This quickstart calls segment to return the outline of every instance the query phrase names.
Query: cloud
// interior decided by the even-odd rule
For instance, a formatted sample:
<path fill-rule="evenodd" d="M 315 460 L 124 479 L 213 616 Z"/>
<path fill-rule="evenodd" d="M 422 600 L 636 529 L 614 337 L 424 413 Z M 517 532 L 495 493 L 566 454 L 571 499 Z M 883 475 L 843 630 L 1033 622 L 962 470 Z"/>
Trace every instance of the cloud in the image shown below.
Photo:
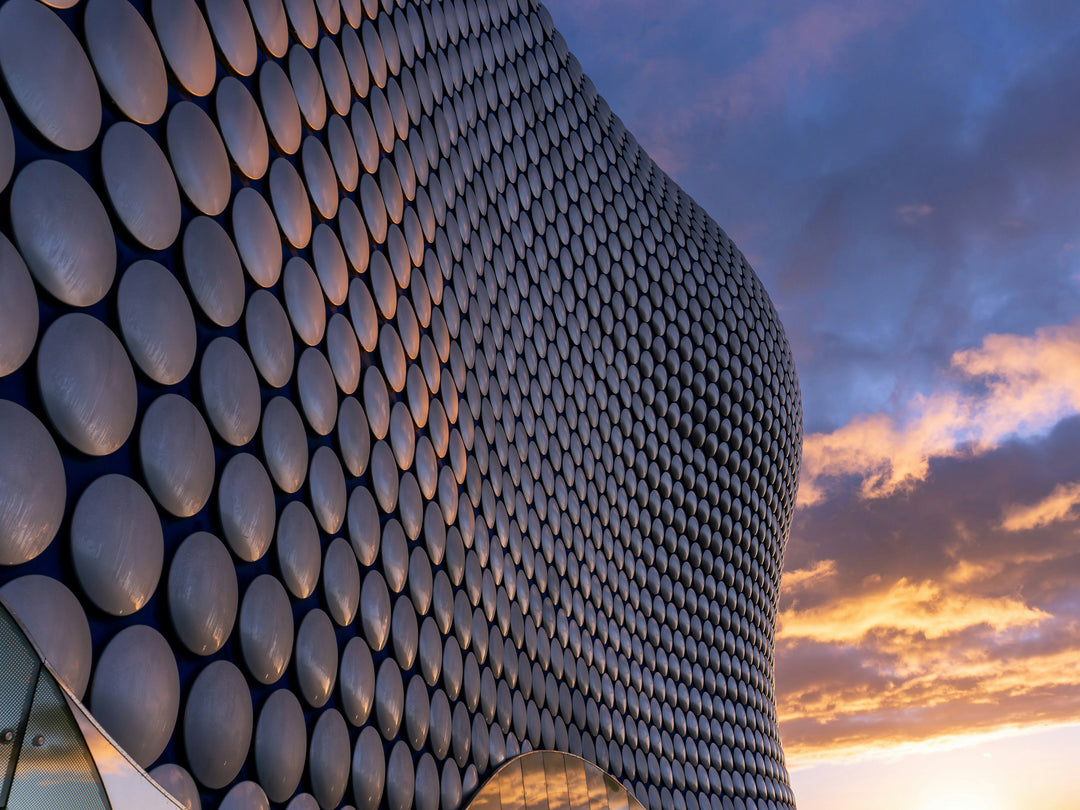
<path fill-rule="evenodd" d="M 903 205 L 897 209 L 897 215 L 902 222 L 907 225 L 912 225 L 931 214 L 934 210 L 933 206 L 926 203 L 913 204 Z"/>
<path fill-rule="evenodd" d="M 899 418 L 883 413 L 859 416 L 834 432 L 809 434 L 804 442 L 800 505 L 812 507 L 828 497 L 828 482 L 839 478 L 856 477 L 863 498 L 885 497 L 927 478 L 931 459 L 985 453 L 1009 437 L 1043 434 L 1064 418 L 1080 411 L 1080 319 L 1069 324 L 1038 329 L 1033 336 L 988 335 L 979 348 L 955 352 L 950 363 L 957 379 L 930 394 L 912 397 Z"/>
<path fill-rule="evenodd" d="M 1006 517 L 1001 527 L 1008 531 L 1022 531 L 1046 526 L 1060 521 L 1078 518 L 1077 508 L 1080 504 L 1080 481 L 1058 485 L 1045 499 L 1028 506 L 1014 505 L 1007 510 Z"/>
<path fill-rule="evenodd" d="M 1080 416 L 1063 420 L 1045 436 L 1005 440 L 996 449 L 932 459 L 928 474 L 889 494 L 867 500 L 860 492 L 860 478 L 837 481 L 831 497 L 813 508 L 797 511 L 786 556 L 775 652 L 777 710 L 788 763 L 798 767 L 817 760 L 873 752 L 1025 726 L 1057 724 L 1080 721 L 1080 608 L 1075 583 L 1080 580 L 1079 513 L 1017 533 L 1003 526 L 1002 503 L 1038 504 L 1063 480 L 1075 478 L 1080 451 Z"/>
<path fill-rule="evenodd" d="M 779 632 L 787 639 L 806 639 L 822 642 L 858 642 L 871 633 L 934 639 L 984 625 L 998 633 L 1035 625 L 1047 618 L 1047 613 L 1030 607 L 1015 598 L 987 598 L 965 593 L 951 593 L 940 583 L 929 581 L 914 583 L 902 577 L 884 587 L 872 589 L 860 596 L 850 596 L 805 610 L 792 609 L 782 614 Z"/>
<path fill-rule="evenodd" d="M 785 571 L 783 575 L 783 587 L 787 595 L 797 592 L 805 588 L 813 587 L 836 575 L 836 564 L 834 560 L 819 560 L 811 568 Z"/>
<path fill-rule="evenodd" d="M 816 73 L 836 68 L 840 56 L 853 41 L 888 23 L 895 24 L 909 16 L 918 3 L 883 0 L 860 0 L 856 2 L 821 2 L 809 5 L 769 30 L 762 50 L 735 70 L 702 89 L 707 108 L 721 110 L 727 119 L 743 119 L 756 117 L 763 111 L 782 106 L 792 89 L 801 89 Z"/>

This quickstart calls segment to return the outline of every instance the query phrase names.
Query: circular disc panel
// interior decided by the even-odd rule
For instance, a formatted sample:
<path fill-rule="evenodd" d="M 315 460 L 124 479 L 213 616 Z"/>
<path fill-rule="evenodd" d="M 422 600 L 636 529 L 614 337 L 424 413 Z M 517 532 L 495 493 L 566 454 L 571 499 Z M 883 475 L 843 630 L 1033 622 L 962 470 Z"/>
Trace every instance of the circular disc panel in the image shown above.
<path fill-rule="evenodd" d="M 97 660 L 90 699 L 90 706 L 95 718 L 116 742 L 141 766 L 146 767 L 159 757 L 171 737 L 178 715 L 180 699 L 180 683 L 176 662 L 167 641 L 159 632 L 145 625 L 133 625 L 119 632 L 107 645 Z"/>
<path fill-rule="evenodd" d="M 294 364 L 294 345 L 287 315 L 276 296 L 264 289 L 258 289 L 249 297 L 245 315 L 245 330 L 254 363 L 263 379 L 274 388 L 282 388 L 291 381 Z"/>
<path fill-rule="evenodd" d="M 53 540 L 63 518 L 66 499 L 66 481 L 63 463 L 51 435 L 36 417 L 20 405 L 0 399 L 0 565 L 17 565 L 33 559 L 43 552 Z M 27 475 L 27 470 L 33 470 L 33 475 Z"/>
<path fill-rule="evenodd" d="M 328 709 L 319 716 L 312 733 L 310 746 L 309 769 L 313 792 L 321 807 L 337 807 L 344 796 L 349 781 L 350 759 L 350 744 L 347 726 L 341 714 L 333 709 Z"/>
<path fill-rule="evenodd" d="M 227 337 L 217 337 L 209 344 L 203 354 L 200 367 L 200 387 L 211 423 L 222 439 L 235 446 L 243 446 L 252 440 L 258 427 L 261 407 L 258 380 L 249 356 L 236 341 Z"/>
<path fill-rule="evenodd" d="M 223 543 L 210 533 L 198 532 L 185 539 L 174 555 L 170 567 L 168 579 L 169 611 L 178 636 L 191 651 L 199 655 L 209 655 L 219 650 L 231 634 L 238 608 L 238 584 L 232 558 Z"/>
<path fill-rule="evenodd" d="M 31 0 L 12 0 L 0 8 L 0 70 L 13 97 L 26 117 L 45 138 L 64 149 L 76 151 L 88 148 L 97 137 L 101 122 L 101 99 L 90 62 L 74 34 L 54 12 Z"/>
<path fill-rule="evenodd" d="M 129 353 L 142 371 L 154 381 L 166 385 L 172 385 L 186 378 L 194 363 L 196 348 L 196 327 L 190 305 L 182 287 L 173 274 L 156 262 L 144 260 L 135 263 L 126 270 L 118 288 L 117 300 L 121 331 Z"/>
<path fill-rule="evenodd" d="M 308 508 L 301 501 L 292 501 L 285 506 L 278 521 L 276 543 L 278 559 L 286 586 L 297 599 L 306 599 L 314 590 L 318 581 L 321 562 L 321 550 L 318 528 Z"/>
<path fill-rule="evenodd" d="M 92 0 L 87 4 L 84 20 L 86 39 L 91 58 L 102 84 L 117 106 L 132 120 L 142 124 L 154 124 L 163 114 L 167 103 L 168 87 L 164 63 L 153 34 L 144 19 L 127 0 Z"/>
<path fill-rule="evenodd" d="M 82 177 L 66 165 L 51 160 L 41 160 L 28 165 L 18 175 L 11 189 L 11 222 L 16 243 L 30 271 L 41 286 L 64 303 L 81 307 L 97 303 L 111 287 L 116 269 L 117 254 L 113 231 L 107 214 L 97 194 Z M 10 2 L 3 10 L 12 9 Z"/>
<path fill-rule="evenodd" d="M 166 510 L 179 517 L 188 517 L 200 511 L 209 499 L 214 482 L 215 468 L 214 448 L 207 426 L 195 406 L 188 400 L 173 394 L 165 394 L 151 403 L 143 418 L 139 439 L 142 468 L 151 493 Z"/>
<path fill-rule="evenodd" d="M 108 613 L 120 616 L 128 615 L 140 609 L 153 595 L 161 574 L 164 552 L 161 523 L 151 499 L 137 483 L 123 475 L 109 474 L 97 479 L 84 491 L 74 511 L 71 528 L 72 561 L 79 581 L 93 602 Z"/>
<path fill-rule="evenodd" d="M 328 546 L 323 573 L 323 582 L 326 599 L 331 616 L 338 625 L 344 627 L 351 625 L 356 616 L 360 600 L 360 576 L 355 555 L 348 542 L 341 538 L 337 538 Z"/>
<path fill-rule="evenodd" d="M 228 661 L 219 660 L 211 663 L 199 673 L 187 697 L 184 714 L 184 739 L 188 761 L 195 776 L 206 787 L 217 790 L 232 781 L 244 763 L 251 739 L 253 714 L 251 696 L 243 675 L 237 667 Z"/>
<path fill-rule="evenodd" d="M 275 397 L 267 405 L 263 416 L 261 429 L 263 453 L 270 471 L 278 487 L 287 493 L 294 493 L 301 487 L 307 475 L 308 461 L 307 439 L 301 417 L 292 402 L 284 397 Z"/>
<path fill-rule="evenodd" d="M 229 202 L 231 191 L 231 175 L 227 152 L 216 127 L 207 114 L 192 102 L 179 102 L 170 112 L 167 124 L 167 141 L 171 162 L 177 178 L 186 196 L 200 212 L 213 216 L 222 213 Z"/>
<path fill-rule="evenodd" d="M 207 0 L 206 7 L 210 25 L 213 31 L 214 37 L 230 65 L 238 74 L 245 76 L 251 75 L 255 69 L 258 53 L 254 29 L 250 18 L 242 0 Z"/>
<path fill-rule="evenodd" d="M 82 452 L 97 456 L 108 455 L 121 447 L 130 435 L 136 418 L 137 396 L 134 374 L 126 353 L 117 337 L 100 320 L 81 313 L 71 313 L 56 320 L 42 338 L 38 353 L 38 380 L 46 412 L 60 434 Z"/>
<path fill-rule="evenodd" d="M 263 117 L 255 100 L 245 86 L 234 77 L 226 77 L 218 84 L 216 96 L 216 110 L 223 139 L 235 163 L 246 176 L 253 179 L 261 178 L 265 174 L 269 161 L 269 144 Z M 239 0 L 229 0 L 239 4 Z"/>
<path fill-rule="evenodd" d="M 338 659 L 337 643 L 333 625 L 329 617 L 320 609 L 316 608 L 308 612 L 302 621 L 296 637 L 296 657 L 297 675 L 301 691 L 306 701 L 315 708 L 323 706 L 329 698 L 336 682 Z"/>
<path fill-rule="evenodd" d="M 216 221 L 204 216 L 199 216 L 191 220 L 185 231 L 183 239 L 183 262 L 188 284 L 196 301 L 206 316 L 217 325 L 225 327 L 232 326 L 242 315 L 244 304 L 244 277 L 237 250 L 227 233 Z"/>
<path fill-rule="evenodd" d="M 226 539 L 234 554 L 248 563 L 263 558 L 273 538 L 275 522 L 274 492 L 268 474 L 255 456 L 247 453 L 238 453 L 230 459 L 223 470 L 218 488 L 218 501 L 220 518 Z"/>
<path fill-rule="evenodd" d="M 232 220 L 236 246 L 245 268 L 253 281 L 263 287 L 271 287 L 276 283 L 281 273 L 283 248 L 275 219 L 269 205 L 259 192 L 248 186 L 237 191 L 232 208 Z"/>
<path fill-rule="evenodd" d="M 154 26 L 169 66 L 185 89 L 197 96 L 207 96 L 213 88 L 216 77 L 216 61 L 213 44 L 206 22 L 194 0 L 153 0 L 152 7 Z"/>
<path fill-rule="evenodd" d="M 109 128 L 102 142 L 102 165 L 106 189 L 114 208 L 127 229 L 142 244 L 153 250 L 164 250 L 175 241 L 180 229 L 180 196 L 168 162 L 157 143 L 142 128 L 127 122 L 118 122 Z"/>
<path fill-rule="evenodd" d="M 244 658 L 250 672 L 260 683 L 269 684 L 276 682 L 284 673 L 292 654 L 294 622 L 289 598 L 280 582 L 271 575 L 264 574 L 256 578 L 249 586 L 244 596 L 240 613 L 240 640 Z"/>
<path fill-rule="evenodd" d="M 302 707 L 293 693 L 287 689 L 280 689 L 269 695 L 260 712 L 255 734 L 255 763 L 260 782 L 270 800 L 276 802 L 286 801 L 294 793 L 302 775 L 306 758 L 307 736 Z"/>

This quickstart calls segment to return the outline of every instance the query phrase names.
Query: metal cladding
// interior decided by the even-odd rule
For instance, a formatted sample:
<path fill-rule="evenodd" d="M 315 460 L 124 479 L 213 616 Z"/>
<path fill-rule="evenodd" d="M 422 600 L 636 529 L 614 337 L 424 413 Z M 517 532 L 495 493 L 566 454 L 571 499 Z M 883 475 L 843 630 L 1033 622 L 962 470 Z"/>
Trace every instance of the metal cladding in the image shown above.
<path fill-rule="evenodd" d="M 133 759 L 189 807 L 460 808 L 500 766 L 525 752 L 554 748 L 606 770 L 649 810 L 793 807 L 773 706 L 772 651 L 779 578 L 796 490 L 802 414 L 794 367 L 777 315 L 758 279 L 721 229 L 656 166 L 605 104 L 535 0 L 94 0 L 52 3 L 0 1 L 0 596 L 62 680 Z"/>

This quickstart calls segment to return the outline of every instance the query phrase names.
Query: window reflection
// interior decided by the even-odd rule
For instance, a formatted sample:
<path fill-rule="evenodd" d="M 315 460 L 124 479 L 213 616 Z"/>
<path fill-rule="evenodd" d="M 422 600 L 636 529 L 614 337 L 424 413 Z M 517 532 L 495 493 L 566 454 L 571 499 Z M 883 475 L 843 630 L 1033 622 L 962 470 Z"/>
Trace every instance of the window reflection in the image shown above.
<path fill-rule="evenodd" d="M 554 751 L 534 751 L 515 758 L 501 768 L 478 792 L 466 810 L 644 810 L 639 801 L 613 777 L 579 757 Z"/>
<path fill-rule="evenodd" d="M 0 602 L 0 806 L 13 810 L 37 810 L 44 807 L 77 807 L 86 810 L 109 810 L 113 807 L 139 807 L 148 810 L 174 810 L 180 806 L 160 788 L 113 743 L 84 708 L 56 678 L 13 616 Z"/>

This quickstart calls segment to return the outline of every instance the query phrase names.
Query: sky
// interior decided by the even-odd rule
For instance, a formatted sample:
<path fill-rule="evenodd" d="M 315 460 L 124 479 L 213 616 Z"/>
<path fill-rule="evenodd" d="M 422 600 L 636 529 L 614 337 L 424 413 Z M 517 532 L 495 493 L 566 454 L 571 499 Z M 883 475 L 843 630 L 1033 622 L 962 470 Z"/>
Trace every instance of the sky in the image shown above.
<path fill-rule="evenodd" d="M 862 808 L 1000 810 L 1075 808 L 1080 791 L 1080 552 L 1080 5 L 1072 0 L 764 0 L 748 3 L 707 0 L 550 0 L 553 20 L 601 93 L 657 162 L 711 214 L 749 258 L 779 311 L 795 356 L 803 396 L 805 431 L 799 503 L 785 559 L 775 671 L 781 734 L 801 810 Z"/>

